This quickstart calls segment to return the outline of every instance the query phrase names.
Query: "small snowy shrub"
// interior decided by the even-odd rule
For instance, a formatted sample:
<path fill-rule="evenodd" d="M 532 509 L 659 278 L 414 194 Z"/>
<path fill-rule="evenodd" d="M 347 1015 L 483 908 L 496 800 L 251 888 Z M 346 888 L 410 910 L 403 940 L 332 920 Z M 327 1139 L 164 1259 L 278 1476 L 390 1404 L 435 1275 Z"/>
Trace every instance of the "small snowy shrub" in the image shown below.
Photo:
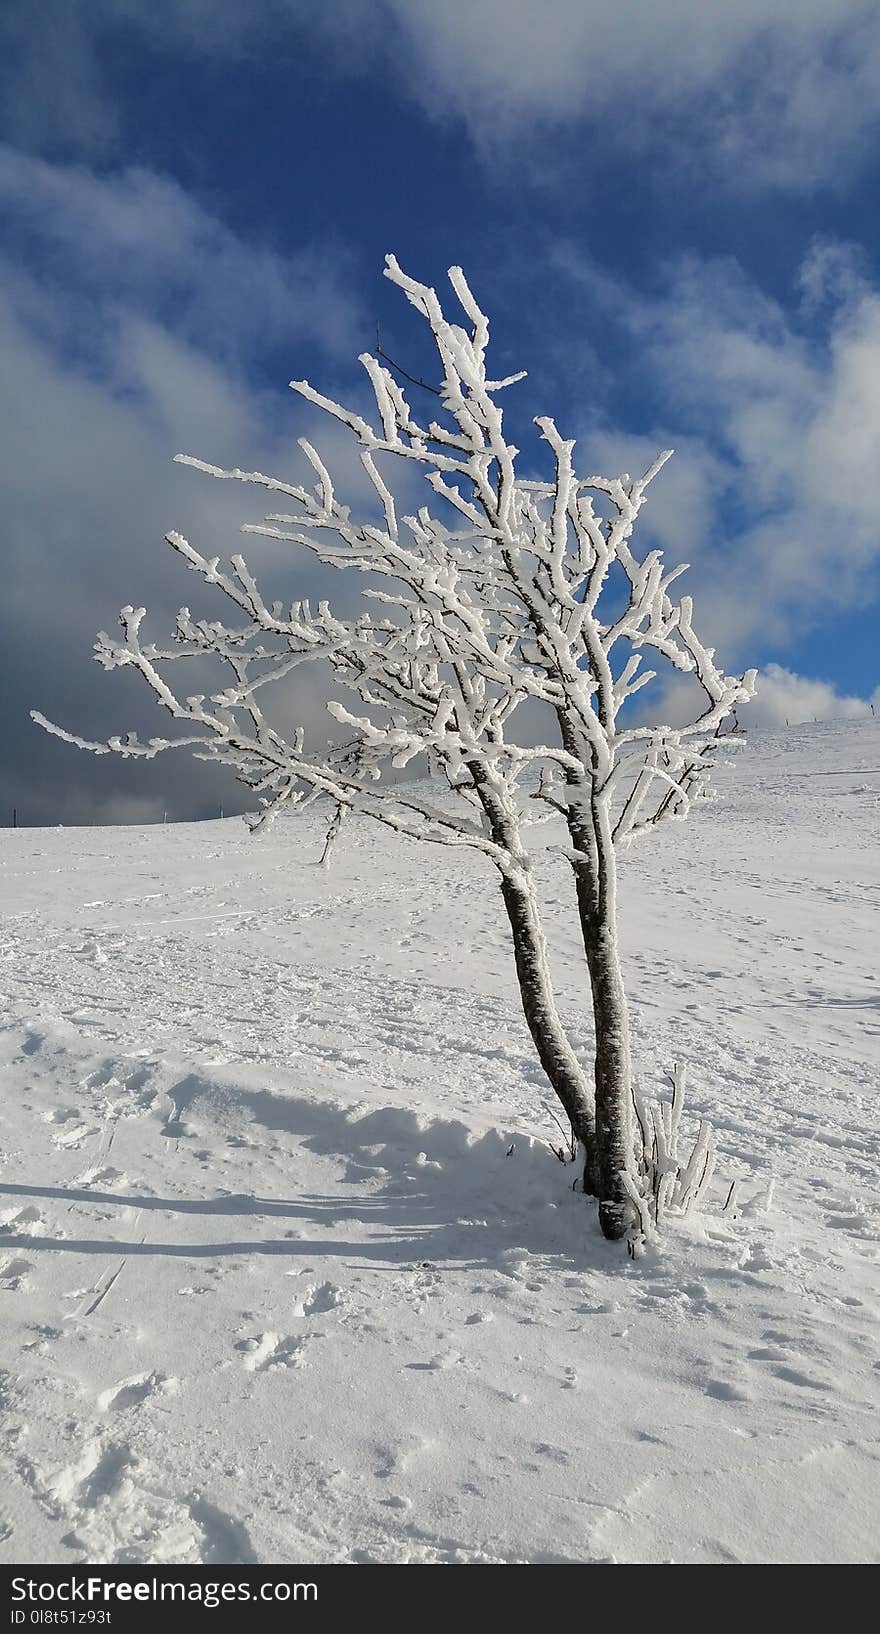
<path fill-rule="evenodd" d="M 663 1226 L 667 1216 L 684 1216 L 699 1203 L 713 1178 L 717 1157 L 714 1131 L 705 1120 L 700 1122 L 698 1134 L 687 1156 L 679 1155 L 679 1128 L 686 1083 L 684 1066 L 677 1064 L 670 1078 L 672 1093 L 670 1100 L 645 1100 L 637 1081 L 633 1083 L 634 1135 L 633 1166 L 625 1175 L 625 1185 L 637 1215 L 639 1232 L 644 1240 L 651 1241 Z"/>

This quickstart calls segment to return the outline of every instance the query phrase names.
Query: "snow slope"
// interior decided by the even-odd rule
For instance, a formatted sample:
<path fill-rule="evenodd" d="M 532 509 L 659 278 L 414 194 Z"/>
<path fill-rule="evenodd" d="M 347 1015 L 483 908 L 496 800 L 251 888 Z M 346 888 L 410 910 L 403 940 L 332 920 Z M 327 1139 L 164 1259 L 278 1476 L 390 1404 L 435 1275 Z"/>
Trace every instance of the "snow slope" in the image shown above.
<path fill-rule="evenodd" d="M 757 735 L 721 779 L 722 801 L 624 860 L 622 894 L 624 954 L 642 1079 L 654 1087 L 677 1058 L 689 1065 L 691 1112 L 714 1118 L 721 1152 L 713 1212 L 671 1231 L 662 1250 L 635 1262 L 599 1237 L 593 1216 L 544 1142 L 557 1136 L 520 1013 L 493 873 L 479 857 L 399 840 L 365 820 L 345 827 L 328 874 L 316 866 L 326 816 L 313 810 L 253 840 L 238 821 L 162 827 L 0 832 L 4 900 L 0 1280 L 3 1313 L 2 1558 L 18 1562 L 852 1562 L 878 1559 L 877 1124 L 880 727 L 871 720 Z M 566 872 L 551 824 L 534 832 L 563 1012 L 588 1052 L 589 1030 Z M 742 1177 L 740 1217 L 717 1213 L 732 1177 Z"/>

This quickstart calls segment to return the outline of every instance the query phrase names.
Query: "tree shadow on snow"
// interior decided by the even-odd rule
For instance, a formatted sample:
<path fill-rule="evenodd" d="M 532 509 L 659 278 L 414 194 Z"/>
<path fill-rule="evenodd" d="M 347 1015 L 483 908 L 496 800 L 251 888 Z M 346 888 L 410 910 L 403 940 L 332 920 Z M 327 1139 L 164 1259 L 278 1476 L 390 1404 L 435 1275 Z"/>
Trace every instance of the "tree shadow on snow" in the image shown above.
<path fill-rule="evenodd" d="M 606 1258 L 591 1203 L 570 1190 L 578 1168 L 560 1165 L 546 1146 L 525 1136 L 492 1130 L 476 1138 L 462 1121 L 422 1121 L 411 1111 L 389 1106 L 358 1116 L 337 1105 L 188 1076 L 169 1091 L 172 1110 L 161 1133 L 178 1141 L 196 1137 L 187 1119 L 197 1121 L 199 1142 L 210 1134 L 237 1144 L 242 1130 L 255 1135 L 258 1125 L 337 1165 L 336 1186 L 352 1189 L 346 1198 L 336 1189 L 279 1199 L 233 1194 L 194 1199 L 100 1191 L 89 1188 L 0 1184 L 0 1196 L 43 1199 L 68 1206 L 94 1204 L 176 1216 L 288 1221 L 324 1228 L 326 1235 L 303 1238 L 293 1233 L 267 1238 L 173 1242 L 24 1235 L 21 1230 L 0 1231 L 0 1245 L 32 1251 L 189 1258 L 236 1256 L 335 1257 L 392 1267 L 427 1260 L 471 1269 L 504 1267 L 505 1257 L 545 1255 L 575 1270 Z M 364 1228 L 356 1233 L 343 1229 L 347 1223 Z"/>

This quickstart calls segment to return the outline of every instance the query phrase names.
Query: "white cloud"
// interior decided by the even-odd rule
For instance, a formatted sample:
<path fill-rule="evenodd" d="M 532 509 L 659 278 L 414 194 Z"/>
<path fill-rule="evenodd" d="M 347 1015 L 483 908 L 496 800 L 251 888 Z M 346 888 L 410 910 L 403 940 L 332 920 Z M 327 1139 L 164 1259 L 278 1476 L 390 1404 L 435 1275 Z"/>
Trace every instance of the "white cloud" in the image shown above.
<path fill-rule="evenodd" d="M 868 259 L 863 246 L 823 237 L 816 237 L 809 247 L 798 274 L 798 282 L 805 312 L 811 316 L 827 304 L 842 305 L 858 301 L 869 290 Z"/>
<path fill-rule="evenodd" d="M 308 60 L 325 80 L 379 69 L 396 93 L 416 99 L 437 119 L 462 121 L 491 165 L 508 162 L 512 151 L 520 168 L 534 156 L 536 134 L 548 135 L 534 170 L 552 175 L 564 159 L 553 137 L 581 125 L 579 161 L 588 172 L 594 142 L 642 158 L 670 152 L 738 188 L 767 185 L 806 190 L 847 178 L 871 151 L 880 109 L 880 15 L 875 0 L 750 0 L 489 0 L 334 0 L 319 6 L 300 0 L 100 0 L 75 8 L 66 0 L 44 0 L 40 7 L 22 7 L 0 37 L 10 79 L 5 100 L 15 139 L 41 144 L 79 140 L 85 148 L 111 142 L 125 115 L 102 63 L 109 42 L 132 56 L 145 49 L 182 59 L 271 55 Z"/>
<path fill-rule="evenodd" d="M 794 726 L 806 722 L 870 717 L 872 702 L 876 710 L 880 705 L 880 686 L 869 699 L 840 693 L 832 682 L 800 675 L 774 662 L 769 662 L 759 672 L 757 694 L 747 707 L 739 711 L 739 724 L 748 731 L 752 727 Z M 633 718 L 655 721 L 663 720 L 675 726 L 697 718 L 704 696 L 692 678 L 669 674 L 654 695 L 653 689 L 646 689 L 640 711 L 634 711 Z"/>
<path fill-rule="evenodd" d="M 437 113 L 455 112 L 497 159 L 509 139 L 543 123 L 551 132 L 585 120 L 584 164 L 589 167 L 590 141 L 642 150 L 678 144 L 683 132 L 701 127 L 700 164 L 712 163 L 736 186 L 757 182 L 811 188 L 818 180 L 830 181 L 864 157 L 876 122 L 880 72 L 880 14 L 871 0 L 779 0 L 769 9 L 763 0 L 732 0 L 710 6 L 701 0 L 569 0 L 448 0 L 442 5 L 389 0 L 420 69 L 411 79 Z"/>
<path fill-rule="evenodd" d="M 662 405 L 652 434 L 627 438 L 596 414 L 579 429 L 591 465 L 603 459 L 644 467 L 657 447 L 674 446 L 677 454 L 650 492 L 640 529 L 652 532 L 671 554 L 692 562 L 701 624 L 728 656 L 749 659 L 749 642 L 784 644 L 795 633 L 821 623 L 824 611 L 874 598 L 880 549 L 880 295 L 864 281 L 853 285 L 845 246 L 825 258 L 825 326 L 807 330 L 749 281 L 734 262 L 687 259 L 667 268 L 664 293 L 650 298 L 607 279 L 602 269 L 568 249 L 556 257 L 588 309 L 594 330 L 605 322 L 635 350 L 632 377 L 650 383 L 651 400 Z M 833 288 L 828 282 L 833 265 L 848 272 Z"/>
<path fill-rule="evenodd" d="M 210 346 L 215 353 L 248 351 L 312 339 L 326 352 L 349 354 L 358 347 L 357 304 L 351 295 L 349 258 L 339 246 L 306 246 L 293 255 L 283 255 L 257 242 L 246 242 L 171 179 L 135 166 L 102 177 L 79 165 L 52 164 L 0 147 L 0 199 L 8 229 L 26 246 L 29 262 L 40 261 L 46 282 L 63 277 L 66 317 L 75 292 L 83 294 L 83 324 L 101 307 L 100 324 L 105 326 L 117 303 L 124 309 L 145 308 L 165 319 L 176 333 Z"/>
<path fill-rule="evenodd" d="M 649 530 L 652 546 L 658 546 L 678 562 L 702 555 L 715 527 L 718 497 L 730 482 L 730 466 L 700 439 L 685 434 L 675 436 L 675 456 L 663 469 L 662 475 L 649 490 L 649 502 L 638 527 L 643 538 Z M 583 439 L 581 459 L 601 473 L 640 474 L 649 468 L 662 446 L 662 438 L 637 435 L 601 426 L 589 428 Z"/>
<path fill-rule="evenodd" d="M 832 683 L 801 676 L 775 663 L 769 663 L 762 670 L 758 693 L 748 712 L 748 720 L 759 726 L 787 724 L 793 725 L 807 721 L 870 716 L 870 700 L 841 694 Z"/>

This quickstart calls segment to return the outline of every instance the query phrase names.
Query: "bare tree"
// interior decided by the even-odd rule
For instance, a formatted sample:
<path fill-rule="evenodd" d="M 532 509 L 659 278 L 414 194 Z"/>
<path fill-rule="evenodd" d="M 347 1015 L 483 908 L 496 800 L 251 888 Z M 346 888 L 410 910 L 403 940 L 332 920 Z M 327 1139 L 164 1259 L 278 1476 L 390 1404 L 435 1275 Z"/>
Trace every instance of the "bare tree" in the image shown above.
<path fill-rule="evenodd" d="M 255 829 L 319 793 L 415 839 L 478 850 L 496 868 L 510 928 L 524 1014 L 543 1068 L 584 1150 L 584 1190 L 597 1197 L 604 1235 L 618 1239 L 637 1216 L 632 1194 L 640 1173 L 633 1135 L 630 1030 L 618 949 L 615 847 L 682 816 L 706 789 L 723 719 L 754 691 L 754 672 L 728 677 L 693 631 L 691 600 L 669 597 L 682 566 L 666 571 L 658 549 L 637 557 L 629 542 L 648 487 L 671 453 L 663 451 L 639 479 L 576 474 L 573 445 L 546 416 L 534 420 L 553 463 L 546 481 L 517 475 L 517 450 L 504 436 L 498 394 L 523 376 L 487 378 L 488 323 L 458 267 L 448 273 L 468 327 L 446 321 L 435 290 L 411 279 L 390 256 L 385 271 L 427 322 L 439 355 L 441 421 L 418 421 L 393 373 L 370 354 L 361 357 L 376 399 L 376 425 L 298 380 L 293 389 L 354 433 L 376 500 L 375 521 L 353 521 L 315 447 L 300 440 L 317 479 L 314 490 L 255 472 L 221 469 L 185 455 L 177 459 L 215 477 L 256 484 L 283 498 L 289 508 L 243 530 L 304 546 L 322 562 L 371 575 L 376 616 L 337 617 L 326 602 L 267 603 L 242 557 L 233 556 L 227 572 L 176 532 L 167 541 L 206 582 L 217 587 L 240 616 L 232 627 L 194 618 L 183 608 L 170 649 L 141 644 L 142 608 L 121 610 L 122 641 L 100 634 L 95 653 L 103 667 L 136 669 L 185 733 L 175 739 L 87 741 L 33 714 L 48 731 L 93 752 L 148 757 L 175 746 L 230 766 L 260 800 Z M 585 1072 L 560 1020 L 549 973 L 540 908 L 523 828 L 535 817 L 537 799 L 565 822 L 595 1021 L 595 1069 Z M 331 701 L 329 711 L 355 738 L 311 753 L 302 728 L 283 737 L 263 712 L 264 689 L 306 661 L 323 659 L 355 706 Z M 620 712 L 656 672 L 641 667 L 645 651 L 682 671 L 693 671 L 703 693 L 697 717 L 684 727 L 627 725 Z M 229 685 L 210 696 L 180 696 L 165 679 L 169 663 L 210 654 L 224 661 Z M 395 455 L 423 469 L 433 502 L 402 518 L 376 457 Z M 525 746 L 512 740 L 511 723 L 523 704 L 542 704 L 551 741 Z M 455 797 L 381 778 L 419 756 Z M 621 569 L 627 595 L 607 595 L 612 564 Z"/>

